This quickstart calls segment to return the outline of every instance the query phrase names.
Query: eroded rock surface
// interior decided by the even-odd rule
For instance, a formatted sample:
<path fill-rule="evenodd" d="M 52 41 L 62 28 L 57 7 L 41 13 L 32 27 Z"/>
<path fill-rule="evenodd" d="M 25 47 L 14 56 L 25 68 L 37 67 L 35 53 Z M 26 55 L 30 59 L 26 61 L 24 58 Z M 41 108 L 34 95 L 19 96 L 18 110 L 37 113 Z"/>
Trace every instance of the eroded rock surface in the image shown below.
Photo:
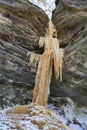
<path fill-rule="evenodd" d="M 30 68 L 28 67 L 28 63 L 27 52 L 37 52 L 41 53 L 37 43 L 38 43 L 39 36 L 44 35 L 45 33 L 45 28 L 48 22 L 48 18 L 46 14 L 41 9 L 26 1 L 20 0 L 13 0 L 15 1 L 9 0 L 0 0 L 0 107 L 2 107 L 5 105 L 17 104 L 18 103 L 24 104 L 28 102 L 28 100 L 31 100 L 32 88 L 34 86 L 35 74 L 35 69 L 33 72 L 32 68 Z"/>
<path fill-rule="evenodd" d="M 82 0 L 77 1 L 73 0 L 74 1 L 70 0 L 59 1 L 60 0 L 56 1 L 57 7 L 53 13 L 53 21 L 57 28 L 58 36 L 58 37 L 60 41 L 60 46 L 65 48 L 64 68 L 63 73 L 63 82 L 61 83 L 57 82 L 59 81 L 54 81 L 52 82 L 51 93 L 52 96 L 63 96 L 67 97 L 67 96 L 71 97 L 75 101 L 83 105 L 87 106 L 87 1 L 85 0 L 84 1 Z"/>
<path fill-rule="evenodd" d="M 63 41 L 65 42 L 60 44 L 64 44 L 68 42 L 69 42 L 69 40 L 79 32 L 84 29 L 87 24 L 87 2 L 86 0 L 82 1 L 84 0 L 76 0 L 78 1 L 72 0 L 63 0 L 65 1 L 61 0 L 63 1 L 59 0 L 56 0 L 57 7 L 56 8 L 53 13 L 53 21 L 56 26 L 58 34 L 58 38 L 63 42 Z"/>

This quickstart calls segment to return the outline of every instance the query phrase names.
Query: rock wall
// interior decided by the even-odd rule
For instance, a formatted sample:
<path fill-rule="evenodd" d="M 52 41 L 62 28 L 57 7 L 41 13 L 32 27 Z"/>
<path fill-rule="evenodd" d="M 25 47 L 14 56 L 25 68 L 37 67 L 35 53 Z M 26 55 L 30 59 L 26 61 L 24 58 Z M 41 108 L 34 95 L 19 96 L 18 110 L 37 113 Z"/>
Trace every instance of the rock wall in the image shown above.
<path fill-rule="evenodd" d="M 35 77 L 36 73 L 34 68 L 31 68 L 28 64 L 27 52 L 43 53 L 43 49 L 39 48 L 37 43 L 40 36 L 44 36 L 46 30 L 45 29 L 48 22 L 48 18 L 46 14 L 39 8 L 31 4 L 30 2 L 21 0 L 0 0 L 0 107 L 19 103 L 22 104 L 27 104 L 29 100 L 30 101 L 31 101 L 32 95 L 32 89 L 35 83 Z M 83 105 L 87 106 L 87 100 L 86 102 L 87 96 L 87 2 L 86 0 L 82 1 L 82 0 L 77 1 L 73 0 L 56 0 L 56 4 L 57 6 L 55 10 L 53 12 L 53 21 L 57 29 L 58 37 L 60 41 L 60 46 L 64 48 L 65 48 L 65 52 L 63 72 L 63 82 L 59 82 L 59 81 L 54 79 L 54 76 L 51 85 L 51 96 L 54 97 L 61 97 L 59 96 L 66 97 L 71 97 L 75 101 Z"/>
<path fill-rule="evenodd" d="M 4 105 L 8 106 L 6 105 L 18 104 L 16 103 L 24 104 L 28 102 L 31 98 L 32 90 L 31 90 L 34 85 L 35 77 L 35 71 L 32 71 L 32 68 L 29 68 L 28 65 L 27 52 L 37 52 L 41 53 L 41 48 L 40 50 L 37 43 L 38 43 L 39 36 L 43 36 L 45 33 L 45 28 L 48 22 L 48 18 L 46 14 L 39 8 L 33 5 L 29 2 L 21 0 L 13 0 L 15 1 L 9 0 L 0 0 L 0 107 L 3 107 Z"/>
<path fill-rule="evenodd" d="M 87 96 L 87 0 L 76 0 L 78 1 L 72 0 L 66 0 L 62 1 L 56 0 L 56 4 L 57 6 L 55 10 L 53 12 L 53 21 L 56 26 L 59 40 L 60 40 L 60 46 L 64 48 L 65 48 L 65 54 L 63 72 L 63 81 L 64 82 L 60 83 L 57 81 L 53 80 L 52 83 L 51 92 L 51 96 L 67 96 L 71 97 L 75 101 L 83 105 L 87 106 L 87 100 L 86 102 Z"/>

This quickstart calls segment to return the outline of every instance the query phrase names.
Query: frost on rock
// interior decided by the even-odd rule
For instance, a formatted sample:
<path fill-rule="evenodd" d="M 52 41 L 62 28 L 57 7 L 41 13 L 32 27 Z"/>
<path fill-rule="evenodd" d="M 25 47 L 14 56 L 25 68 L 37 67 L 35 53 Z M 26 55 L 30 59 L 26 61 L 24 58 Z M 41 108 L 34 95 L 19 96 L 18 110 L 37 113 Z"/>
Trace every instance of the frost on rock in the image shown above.
<path fill-rule="evenodd" d="M 42 130 L 40 129 L 45 130 L 87 130 L 87 115 L 83 112 L 87 112 L 85 108 L 78 108 L 79 110 L 79 114 L 74 115 L 73 119 L 69 118 L 67 120 L 67 110 L 66 112 L 67 107 L 69 107 L 69 109 L 73 109 L 73 105 L 71 100 L 68 100 L 67 105 L 65 102 L 66 110 L 63 104 L 60 109 L 56 107 L 52 104 L 52 106 L 49 105 L 49 107 L 45 107 L 34 104 L 33 103 L 28 105 L 16 106 L 17 107 L 1 110 L 0 111 L 0 130 Z M 63 115 L 60 114 L 62 113 L 59 113 L 63 111 L 64 109 L 64 111 Z M 69 110 L 68 113 L 71 114 L 71 111 L 73 110 Z M 76 110 L 74 114 L 75 114 L 77 110 Z M 65 114 L 65 118 L 64 116 Z M 71 105 L 71 108 L 70 107 Z M 70 121 L 72 122 L 69 122 Z"/>
<path fill-rule="evenodd" d="M 19 130 L 17 129 L 24 130 L 41 130 L 39 129 L 46 130 L 72 130 L 69 128 L 65 125 L 64 125 L 57 115 L 53 112 L 47 107 L 46 108 L 42 106 L 37 105 L 32 103 L 33 104 L 15 107 L 14 108 L 9 110 L 5 113 L 4 114 L 4 122 L 1 116 L 0 119 L 2 119 L 2 121 L 0 123 L 0 130 L 7 130 L 7 129 L 11 130 L 15 129 L 13 130 Z"/>

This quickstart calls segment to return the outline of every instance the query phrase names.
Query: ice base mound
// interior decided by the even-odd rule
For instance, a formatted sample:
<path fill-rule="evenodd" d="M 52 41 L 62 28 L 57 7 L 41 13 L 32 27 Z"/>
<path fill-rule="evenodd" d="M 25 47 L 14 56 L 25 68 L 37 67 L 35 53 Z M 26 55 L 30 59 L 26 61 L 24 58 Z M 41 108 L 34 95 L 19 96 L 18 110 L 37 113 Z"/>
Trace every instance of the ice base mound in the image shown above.
<path fill-rule="evenodd" d="M 14 130 L 12 129 L 16 130 L 20 129 L 21 130 L 71 130 L 71 129 L 67 127 L 67 126 L 63 124 L 61 120 L 59 119 L 58 115 L 50 110 L 50 108 L 46 107 L 44 107 L 34 104 L 31 103 L 30 105 L 25 105 L 19 106 L 7 111 L 6 114 L 5 118 L 7 119 L 4 121 L 2 121 L 3 126 L 4 130 L 6 127 L 6 129 L 8 128 L 10 130 Z M 7 124 L 6 122 L 7 120 Z"/>

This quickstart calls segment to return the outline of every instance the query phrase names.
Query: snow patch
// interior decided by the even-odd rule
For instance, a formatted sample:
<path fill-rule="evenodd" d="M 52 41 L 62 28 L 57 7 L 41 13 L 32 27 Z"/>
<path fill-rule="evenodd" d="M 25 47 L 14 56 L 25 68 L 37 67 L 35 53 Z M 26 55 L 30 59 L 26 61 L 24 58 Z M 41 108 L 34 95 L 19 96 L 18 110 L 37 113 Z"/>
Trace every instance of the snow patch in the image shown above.
<path fill-rule="evenodd" d="M 43 9 L 48 16 L 50 20 L 52 17 L 52 12 L 55 8 L 55 0 L 45 0 L 45 2 L 43 3 L 37 0 L 29 0 L 30 2 L 34 4 Z"/>

